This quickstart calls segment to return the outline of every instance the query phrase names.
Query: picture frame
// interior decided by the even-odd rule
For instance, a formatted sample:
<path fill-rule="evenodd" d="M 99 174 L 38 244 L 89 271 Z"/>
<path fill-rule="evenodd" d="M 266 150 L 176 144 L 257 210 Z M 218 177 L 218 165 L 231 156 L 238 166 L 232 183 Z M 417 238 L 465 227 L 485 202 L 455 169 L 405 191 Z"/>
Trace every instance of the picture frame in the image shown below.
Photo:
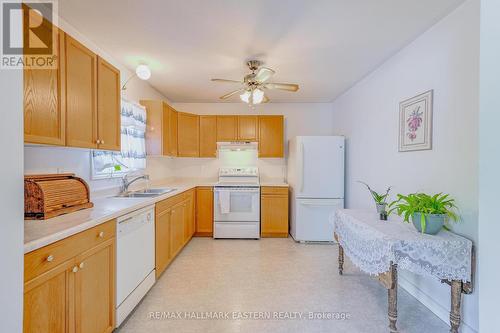
<path fill-rule="evenodd" d="M 433 90 L 430 90 L 423 93 L 400 102 L 399 111 L 399 152 L 403 152 L 424 150 L 428 150 L 432 149 L 432 129 L 433 107 Z"/>

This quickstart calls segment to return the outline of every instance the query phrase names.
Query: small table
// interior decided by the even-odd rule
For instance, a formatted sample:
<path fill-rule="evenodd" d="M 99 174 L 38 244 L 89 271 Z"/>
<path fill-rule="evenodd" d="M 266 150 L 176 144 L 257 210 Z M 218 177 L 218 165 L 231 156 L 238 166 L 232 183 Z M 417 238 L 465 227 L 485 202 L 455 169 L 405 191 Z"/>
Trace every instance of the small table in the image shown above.
<path fill-rule="evenodd" d="M 397 315 L 397 283 L 398 267 L 423 276 L 432 276 L 451 286 L 450 332 L 457 333 L 461 320 L 461 293 L 468 294 L 472 293 L 472 269 L 475 264 L 475 258 L 472 242 L 468 239 L 445 230 L 440 231 L 437 235 L 430 235 L 419 233 L 412 225 L 405 223 L 398 217 L 391 216 L 388 221 L 380 221 L 377 213 L 364 210 L 354 210 L 342 209 L 335 212 L 330 219 L 334 226 L 334 236 L 339 244 L 338 265 L 339 275 L 343 274 L 344 255 L 348 256 L 353 263 L 361 270 L 376 277 L 388 291 L 388 308 L 389 328 L 391 333 L 398 332 L 396 327 Z"/>

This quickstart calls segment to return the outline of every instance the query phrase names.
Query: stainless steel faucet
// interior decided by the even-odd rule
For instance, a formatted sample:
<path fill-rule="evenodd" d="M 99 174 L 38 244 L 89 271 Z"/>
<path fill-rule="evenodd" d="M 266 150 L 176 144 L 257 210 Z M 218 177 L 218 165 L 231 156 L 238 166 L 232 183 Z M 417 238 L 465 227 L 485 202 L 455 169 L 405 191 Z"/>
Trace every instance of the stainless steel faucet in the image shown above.
<path fill-rule="evenodd" d="M 138 180 L 142 179 L 149 180 L 149 175 L 144 175 L 138 176 L 128 181 L 127 176 L 126 174 L 122 179 L 122 184 L 121 189 L 123 194 L 124 193 L 128 192 L 128 189 L 130 185 Z"/>

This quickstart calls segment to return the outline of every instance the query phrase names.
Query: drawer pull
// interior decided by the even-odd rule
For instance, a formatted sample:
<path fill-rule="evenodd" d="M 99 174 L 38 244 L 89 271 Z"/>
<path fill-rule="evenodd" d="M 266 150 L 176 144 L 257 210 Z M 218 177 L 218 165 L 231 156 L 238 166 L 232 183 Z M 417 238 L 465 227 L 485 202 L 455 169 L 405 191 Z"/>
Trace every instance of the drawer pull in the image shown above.
<path fill-rule="evenodd" d="M 52 262 L 54 260 L 54 256 L 53 255 L 49 255 L 46 259 L 47 262 Z"/>
<path fill-rule="evenodd" d="M 99 232 L 98 236 L 99 238 L 103 238 L 104 236 L 104 232 L 102 231 L 100 232 Z"/>
<path fill-rule="evenodd" d="M 78 272 L 78 267 L 76 266 L 74 266 L 72 270 L 73 274 L 74 273 Z"/>
<path fill-rule="evenodd" d="M 84 262 L 81 262 L 79 266 L 80 269 L 83 269 L 84 267 Z"/>

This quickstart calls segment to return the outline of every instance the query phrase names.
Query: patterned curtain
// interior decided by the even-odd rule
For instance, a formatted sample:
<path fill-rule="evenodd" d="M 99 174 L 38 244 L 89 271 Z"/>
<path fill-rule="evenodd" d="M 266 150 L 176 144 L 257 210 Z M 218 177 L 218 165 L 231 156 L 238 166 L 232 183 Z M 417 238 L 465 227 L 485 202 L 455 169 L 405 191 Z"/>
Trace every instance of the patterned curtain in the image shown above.
<path fill-rule="evenodd" d="M 133 103 L 128 102 L 122 99 L 121 106 L 121 155 L 123 164 L 125 165 L 130 169 L 142 169 L 146 168 L 146 155 L 145 142 L 146 120 L 146 111 L 144 107 Z"/>
<path fill-rule="evenodd" d="M 146 155 L 145 142 L 146 120 L 146 112 L 145 108 L 137 104 L 121 99 L 121 153 L 98 150 L 93 150 L 93 169 L 94 175 L 104 175 L 108 174 L 112 176 L 115 173 L 121 173 L 146 168 Z"/>

